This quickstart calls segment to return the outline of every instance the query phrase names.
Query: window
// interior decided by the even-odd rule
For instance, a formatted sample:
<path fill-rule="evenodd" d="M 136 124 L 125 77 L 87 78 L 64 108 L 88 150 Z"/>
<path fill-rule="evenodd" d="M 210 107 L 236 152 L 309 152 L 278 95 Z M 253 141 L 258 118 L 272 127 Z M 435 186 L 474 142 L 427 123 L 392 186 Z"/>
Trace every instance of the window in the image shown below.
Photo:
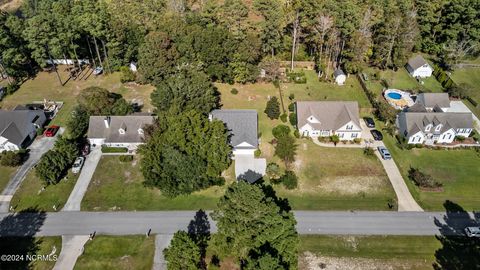
<path fill-rule="evenodd" d="M 144 130 L 141 128 L 138 129 L 138 134 L 143 135 L 144 134 Z"/>
<path fill-rule="evenodd" d="M 425 129 L 426 132 L 429 132 L 431 129 L 432 125 L 430 124 L 428 124 Z"/>
<path fill-rule="evenodd" d="M 358 134 L 359 133 L 352 133 L 351 136 L 351 138 L 357 138 Z"/>
<path fill-rule="evenodd" d="M 436 125 L 435 131 L 439 132 L 441 130 L 442 126 L 440 123 L 437 127 Z"/>
<path fill-rule="evenodd" d="M 124 135 L 125 134 L 125 130 L 121 128 L 119 130 L 119 134 Z"/>
<path fill-rule="evenodd" d="M 340 133 L 339 136 L 339 138 L 344 138 L 344 133 Z"/>
<path fill-rule="evenodd" d="M 346 128 L 346 130 L 352 130 L 353 129 L 353 125 L 347 125 Z"/>

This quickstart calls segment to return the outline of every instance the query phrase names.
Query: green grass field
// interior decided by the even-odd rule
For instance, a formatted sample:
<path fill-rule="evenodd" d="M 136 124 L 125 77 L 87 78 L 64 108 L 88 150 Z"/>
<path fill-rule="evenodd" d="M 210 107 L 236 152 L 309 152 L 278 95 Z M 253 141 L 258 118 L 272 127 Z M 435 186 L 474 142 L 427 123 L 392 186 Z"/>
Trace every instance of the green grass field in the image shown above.
<path fill-rule="evenodd" d="M 14 174 L 18 168 L 17 167 L 13 167 L 1 166 L 0 164 L 0 193 L 5 188 L 8 183 L 10 179 Z"/>
<path fill-rule="evenodd" d="M 384 133 L 384 142 L 391 153 L 405 180 L 410 191 L 417 201 L 425 210 L 438 211 L 445 210 L 443 204 L 446 200 L 450 200 L 458 204 L 467 210 L 480 210 L 480 187 L 477 182 L 480 178 L 480 154 L 472 150 L 448 150 L 444 149 L 440 150 L 422 149 L 401 150 L 396 145 L 396 141 L 393 137 L 389 136 Z M 413 184 L 408 178 L 408 171 L 411 166 L 418 168 L 434 177 L 435 180 L 443 184 L 443 191 L 439 192 L 423 191 Z"/>
<path fill-rule="evenodd" d="M 40 192 L 40 191 L 44 185 L 42 181 L 35 175 L 35 171 L 34 169 L 29 172 L 19 188 L 13 197 L 10 205 L 14 207 L 16 211 L 21 211 L 30 208 L 36 208 L 41 211 L 48 211 L 50 212 L 54 211 L 53 206 L 54 204 L 59 212 L 67 201 L 70 194 L 76 182 L 77 177 L 69 172 L 68 180 L 62 179 L 58 184 L 46 186 L 45 190 Z"/>
<path fill-rule="evenodd" d="M 368 269 L 432 269 L 432 264 L 435 260 L 434 253 L 442 245 L 434 236 L 331 236 L 305 235 L 300 237 L 300 265 L 299 269 L 307 269 L 308 265 L 315 263 L 324 263 L 327 269 L 364 269 L 368 266 Z M 313 253 L 315 257 L 308 256 L 307 253 Z M 333 268 L 336 264 L 337 268 Z"/>
<path fill-rule="evenodd" d="M 120 81 L 120 73 L 114 73 L 110 75 L 97 77 L 91 76 L 86 80 L 68 81 L 65 86 L 61 86 L 58 81 L 55 73 L 39 72 L 36 77 L 23 83 L 18 91 L 13 94 L 6 97 L 0 102 L 1 109 L 13 109 L 16 105 L 28 103 L 35 101 L 43 101 L 44 99 L 64 102 L 64 105 L 52 123 L 59 125 L 64 125 L 76 103 L 76 98 L 81 91 L 86 88 L 92 86 L 96 86 L 104 88 L 110 91 L 122 94 L 127 101 L 134 99 L 140 100 L 144 102 L 144 111 L 152 111 L 149 95 L 153 88 L 151 85 L 122 84 Z M 60 67 L 60 75 L 63 81 L 67 79 L 67 73 Z"/>
<path fill-rule="evenodd" d="M 457 69 L 451 74 L 451 78 L 458 84 L 465 84 L 469 90 L 469 95 L 476 101 L 480 104 L 480 68 L 463 68 L 461 69 Z M 465 102 L 476 115 L 480 118 L 480 106 L 474 107 L 470 102 L 466 101 Z"/>
<path fill-rule="evenodd" d="M 152 269 L 155 245 L 154 240 L 154 236 L 147 238 L 144 236 L 96 236 L 93 240 L 86 243 L 84 247 L 84 252 L 78 259 L 74 268 L 76 270 L 128 270 L 132 269 L 139 270 L 148 270 Z"/>

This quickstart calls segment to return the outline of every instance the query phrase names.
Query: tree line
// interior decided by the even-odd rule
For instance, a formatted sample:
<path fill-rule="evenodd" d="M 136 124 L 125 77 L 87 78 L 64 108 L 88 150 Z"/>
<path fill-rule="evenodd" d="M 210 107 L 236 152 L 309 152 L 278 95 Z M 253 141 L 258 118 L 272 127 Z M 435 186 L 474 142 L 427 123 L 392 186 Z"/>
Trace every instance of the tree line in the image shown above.
<path fill-rule="evenodd" d="M 413 50 L 438 56 L 447 68 L 464 57 L 478 54 L 480 35 L 480 3 L 475 0 L 319 0 L 255 0 L 251 3 L 240 0 L 174 1 L 159 0 L 127 1 L 86 0 L 82 1 L 56 0 L 26 0 L 16 14 L 0 12 L 0 71 L 16 79 L 28 77 L 39 67 L 45 67 L 47 59 L 89 59 L 94 66 L 102 66 L 106 72 L 112 72 L 133 61 L 139 62 L 140 81 L 157 83 L 184 66 L 194 66 L 214 80 L 225 82 L 247 82 L 255 80 L 258 74 L 258 65 L 267 55 L 283 60 L 314 60 L 320 74 L 327 76 L 334 68 L 343 67 L 348 73 L 355 73 L 370 65 L 382 68 L 397 68 L 403 66 Z"/>

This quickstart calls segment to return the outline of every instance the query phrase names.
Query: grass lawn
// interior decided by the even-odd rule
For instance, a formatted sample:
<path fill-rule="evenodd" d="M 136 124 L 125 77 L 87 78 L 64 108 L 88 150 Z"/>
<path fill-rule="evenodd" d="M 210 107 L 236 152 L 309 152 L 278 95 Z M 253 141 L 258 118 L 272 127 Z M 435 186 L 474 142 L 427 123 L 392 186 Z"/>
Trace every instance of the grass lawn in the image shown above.
<path fill-rule="evenodd" d="M 480 68 L 463 68 L 461 69 L 457 69 L 451 74 L 451 78 L 458 84 L 466 84 L 470 90 L 469 95 L 476 101 L 480 104 Z M 468 101 L 464 101 L 476 115 L 480 118 L 480 106 L 475 107 Z"/>
<path fill-rule="evenodd" d="M 28 103 L 34 101 L 43 101 L 44 99 L 64 102 L 64 106 L 59 112 L 57 116 L 53 121 L 53 124 L 64 125 L 70 113 L 73 109 L 76 103 L 76 97 L 82 90 L 88 87 L 95 86 L 101 87 L 113 92 L 121 93 L 129 102 L 133 99 L 141 99 L 144 103 L 144 110 L 148 111 L 152 109 L 149 96 L 154 87 L 147 85 L 143 86 L 132 83 L 124 84 L 120 83 L 120 73 L 114 73 L 110 75 L 97 77 L 91 76 L 86 80 L 75 81 L 71 80 L 64 86 L 60 86 L 55 73 L 39 72 L 37 76 L 21 85 L 20 89 L 13 94 L 4 98 L 0 103 L 0 106 L 4 109 L 13 109 L 16 105 Z M 67 79 L 67 74 L 60 66 L 60 75 L 63 81 Z"/>
<path fill-rule="evenodd" d="M 440 243 L 434 236 L 329 236 L 307 235 L 300 237 L 300 265 L 299 269 L 306 269 L 310 265 L 319 265 L 319 263 L 325 263 L 327 268 L 332 268 L 336 265 L 338 269 L 366 269 L 367 265 L 369 269 L 432 269 L 432 264 L 435 260 L 434 254 L 437 249 L 441 247 Z"/>
<path fill-rule="evenodd" d="M 74 268 L 76 270 L 80 270 L 85 269 L 92 270 L 96 269 L 101 270 L 118 270 L 123 269 L 148 270 L 152 269 L 155 245 L 153 236 L 147 238 L 143 236 L 96 236 L 93 240 L 86 243 L 84 247 L 84 252 L 78 259 Z"/>
<path fill-rule="evenodd" d="M 147 188 L 142 185 L 143 177 L 141 173 L 137 159 L 129 163 L 121 163 L 117 156 L 104 156 L 100 161 L 93 176 L 85 196 L 81 204 L 82 210 L 155 210 L 183 210 L 206 209 L 214 209 L 218 199 L 224 192 L 224 187 L 214 187 L 186 196 L 180 196 L 173 199 L 163 196 L 159 190 Z M 233 175 L 233 167 L 231 172 Z"/>
<path fill-rule="evenodd" d="M 442 205 L 446 200 L 450 200 L 458 204 L 467 210 L 480 210 L 480 185 L 477 184 L 480 177 L 480 154 L 472 150 L 439 150 L 421 149 L 401 150 L 396 145 L 396 140 L 392 137 L 384 133 L 384 141 L 391 153 L 405 180 L 412 194 L 420 205 L 426 210 L 438 211 L 445 210 Z M 408 178 L 408 171 L 411 166 L 419 168 L 424 172 L 433 176 L 435 180 L 443 183 L 443 191 L 439 192 L 432 192 L 422 191 L 417 187 Z"/>
<path fill-rule="evenodd" d="M 40 191 L 44 185 L 42 181 L 35 175 L 35 171 L 33 168 L 28 174 L 15 194 L 12 199 L 11 204 L 15 209 L 15 211 L 19 211 L 30 208 L 35 208 L 40 211 L 47 211 L 51 212 L 54 211 L 53 205 L 56 205 L 57 211 L 60 211 L 61 209 L 67 201 L 70 194 L 76 182 L 77 177 L 69 172 L 68 180 L 63 179 L 61 182 L 55 185 L 48 185 L 44 191 Z"/>
<path fill-rule="evenodd" d="M 44 270 L 49 270 L 53 269 L 55 262 L 53 255 L 60 256 L 62 241 L 60 236 L 56 237 L 40 237 L 36 238 L 10 237 L 4 237 L 0 238 L 0 250 L 1 254 L 19 255 L 23 255 L 24 261 L 16 263 L 2 265 L 4 264 L 0 261 L 0 269 L 21 269 Z M 52 260 L 38 260 L 28 263 L 25 256 L 28 254 L 33 255 L 52 255 Z M 55 246 L 56 252 L 52 254 L 52 253 Z M 35 253 L 31 251 L 35 249 Z"/>
<path fill-rule="evenodd" d="M 5 188 L 8 183 L 10 179 L 14 174 L 18 168 L 19 167 L 13 167 L 1 166 L 0 164 L 0 193 Z"/>

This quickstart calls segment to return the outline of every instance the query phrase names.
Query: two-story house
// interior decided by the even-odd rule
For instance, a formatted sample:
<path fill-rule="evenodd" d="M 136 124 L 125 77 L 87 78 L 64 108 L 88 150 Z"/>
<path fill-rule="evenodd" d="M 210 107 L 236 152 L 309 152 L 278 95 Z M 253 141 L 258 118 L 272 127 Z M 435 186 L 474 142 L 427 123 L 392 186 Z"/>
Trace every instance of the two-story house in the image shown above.
<path fill-rule="evenodd" d="M 302 136 L 317 137 L 328 137 L 334 135 L 339 136 L 340 140 L 352 140 L 356 138 L 360 138 L 362 130 L 359 120 L 359 110 L 358 103 L 353 101 L 298 101 L 296 104 L 297 124 L 299 132 Z"/>

